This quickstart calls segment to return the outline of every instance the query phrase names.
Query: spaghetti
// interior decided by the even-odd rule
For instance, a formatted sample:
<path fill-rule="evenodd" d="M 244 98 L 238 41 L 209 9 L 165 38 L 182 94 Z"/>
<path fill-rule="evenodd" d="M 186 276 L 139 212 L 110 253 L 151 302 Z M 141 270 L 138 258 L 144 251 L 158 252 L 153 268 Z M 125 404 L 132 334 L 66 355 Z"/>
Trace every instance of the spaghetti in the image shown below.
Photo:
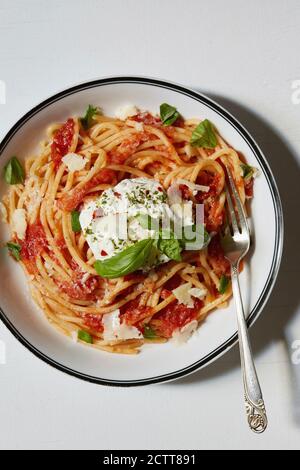
<path fill-rule="evenodd" d="M 185 331 L 194 330 L 213 309 L 225 306 L 231 296 L 229 264 L 223 254 L 219 234 L 224 223 L 225 185 L 224 165 L 229 165 L 243 203 L 252 193 L 253 176 L 237 151 L 228 145 L 212 126 L 206 130 L 197 119 L 183 119 L 177 112 L 172 123 L 172 106 L 167 120 L 138 110 L 121 119 L 104 116 L 90 106 L 85 118 L 71 117 L 65 123 L 50 126 L 38 156 L 29 156 L 25 161 L 24 176 L 11 185 L 2 205 L 12 230 L 12 238 L 7 247 L 24 268 L 33 298 L 45 314 L 50 323 L 63 333 L 78 341 L 108 352 L 131 354 L 137 353 L 144 343 L 162 343 Z M 154 180 L 167 195 L 174 184 L 185 202 L 204 205 L 205 228 L 211 238 L 207 247 L 194 251 L 182 251 L 178 260 L 168 258 L 147 270 L 139 269 L 119 277 L 111 278 L 99 275 L 95 267 L 97 259 L 79 222 L 78 216 L 88 204 L 125 180 L 136 181 Z M 111 337 L 107 329 L 112 328 L 111 320 L 118 331 Z M 189 303 L 179 296 L 180 286 L 188 299 Z M 212 144 L 206 141 L 211 136 L 217 140 Z M 102 248 L 100 260 L 108 254 Z"/>

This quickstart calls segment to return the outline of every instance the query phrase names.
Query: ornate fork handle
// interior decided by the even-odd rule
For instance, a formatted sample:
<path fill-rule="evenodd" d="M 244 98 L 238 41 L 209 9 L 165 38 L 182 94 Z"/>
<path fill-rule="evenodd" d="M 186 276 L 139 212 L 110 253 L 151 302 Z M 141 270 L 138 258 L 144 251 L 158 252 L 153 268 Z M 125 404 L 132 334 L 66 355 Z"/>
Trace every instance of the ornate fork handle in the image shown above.
<path fill-rule="evenodd" d="M 256 433 L 263 433 L 267 427 L 268 422 L 263 398 L 253 359 L 247 326 L 245 318 L 239 282 L 238 264 L 231 264 L 232 284 L 233 292 L 236 304 L 238 327 L 239 343 L 242 369 L 245 395 L 245 401 L 246 411 L 248 419 L 248 423 L 252 431 Z"/>

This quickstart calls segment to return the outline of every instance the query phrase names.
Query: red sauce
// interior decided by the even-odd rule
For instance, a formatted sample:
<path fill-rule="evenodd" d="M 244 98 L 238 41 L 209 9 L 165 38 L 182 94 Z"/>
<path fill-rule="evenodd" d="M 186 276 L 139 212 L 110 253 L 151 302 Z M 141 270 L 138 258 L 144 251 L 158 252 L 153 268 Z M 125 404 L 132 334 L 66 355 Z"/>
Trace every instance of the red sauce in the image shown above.
<path fill-rule="evenodd" d="M 140 122 L 146 125 L 158 128 L 171 140 L 173 140 L 175 133 L 176 132 L 175 127 L 182 127 L 184 126 L 184 122 L 183 118 L 179 117 L 173 125 L 174 126 L 164 126 L 160 118 L 161 117 L 153 116 L 151 113 L 147 112 L 142 112 L 144 113 L 140 113 L 135 116 L 130 119 L 132 119 L 138 122 Z M 153 136 L 154 139 L 157 139 L 157 136 Z"/>
<path fill-rule="evenodd" d="M 150 316 L 152 312 L 152 308 L 150 307 L 144 306 L 140 306 L 138 305 L 139 301 L 140 300 L 136 299 L 135 300 L 128 302 L 125 306 L 121 308 L 121 315 L 122 321 L 128 325 L 136 325 L 140 323 L 141 321 Z"/>
<path fill-rule="evenodd" d="M 197 184 L 210 187 L 210 190 L 207 192 L 199 191 L 195 197 L 196 201 L 199 203 L 203 202 L 207 199 L 212 196 L 216 196 L 218 193 L 218 187 L 220 180 L 220 176 L 217 174 L 213 174 L 209 172 L 204 170 L 198 176 L 196 182 Z"/>
<path fill-rule="evenodd" d="M 183 281 L 182 280 L 181 276 L 180 276 L 177 274 L 176 274 L 170 278 L 165 284 L 164 286 L 165 288 L 166 289 L 171 291 L 175 289 L 181 285 Z"/>
<path fill-rule="evenodd" d="M 114 170 L 104 168 L 104 169 L 100 170 L 86 185 L 85 187 L 88 191 L 94 187 L 101 184 L 109 184 L 113 183 L 114 180 L 116 180 L 116 174 Z"/>
<path fill-rule="evenodd" d="M 164 133 L 171 141 L 173 140 L 175 136 L 176 130 L 174 127 L 170 126 L 161 126 L 160 130 L 164 132 Z M 176 126 L 176 123 L 175 124 Z"/>
<path fill-rule="evenodd" d="M 220 238 L 217 234 L 215 237 L 213 237 L 208 247 L 209 260 L 215 271 L 218 276 L 225 275 L 230 276 L 230 265 L 229 261 L 225 258 L 223 249 L 221 245 Z"/>
<path fill-rule="evenodd" d="M 195 299 L 193 308 L 186 307 L 185 305 L 176 303 L 172 303 L 162 310 L 154 319 L 160 321 L 160 325 L 156 327 L 157 330 L 160 335 L 166 338 L 170 338 L 175 330 L 178 328 L 181 328 L 193 320 L 196 319 L 199 311 L 203 305 L 202 301 L 198 299 Z"/>
<path fill-rule="evenodd" d="M 220 176 L 217 174 L 213 174 L 209 172 L 204 170 L 198 176 L 197 180 L 197 184 L 211 187 L 208 192 L 204 192 L 200 191 L 196 194 L 195 199 L 197 203 L 204 203 L 204 209 L 205 225 L 208 232 L 212 232 L 213 231 L 218 232 L 223 223 L 224 219 L 224 211 L 219 212 L 218 191 L 220 180 Z"/>
<path fill-rule="evenodd" d="M 101 333 L 104 329 L 102 321 L 102 315 L 85 314 L 81 316 L 84 318 L 84 324 L 91 329 Z"/>
<path fill-rule="evenodd" d="M 74 128 L 75 124 L 74 121 L 71 117 L 63 126 L 54 133 L 53 142 L 51 146 L 51 157 L 55 165 L 56 170 L 59 166 L 63 157 L 67 154 L 71 146 L 74 134 Z"/>
<path fill-rule="evenodd" d="M 90 277 L 87 281 L 83 282 L 84 273 L 74 272 L 74 276 L 72 282 L 62 281 L 56 281 L 57 285 L 61 291 L 68 295 L 70 298 L 80 300 L 91 300 L 95 298 L 94 293 L 95 290 L 98 286 L 98 281 L 97 277 Z"/>
<path fill-rule="evenodd" d="M 212 197 L 210 201 L 206 201 L 209 203 L 204 205 L 204 213 L 205 225 L 208 232 L 218 232 L 223 224 L 224 220 L 224 211 L 219 212 L 219 202 L 217 198 Z"/>
<path fill-rule="evenodd" d="M 164 288 L 165 289 L 162 289 L 160 296 L 164 301 L 166 299 L 171 296 L 169 295 L 172 295 L 172 291 L 168 289 Z"/>
<path fill-rule="evenodd" d="M 162 123 L 160 118 L 152 115 L 151 113 L 147 112 L 141 112 L 143 113 L 138 113 L 137 115 L 132 117 L 131 119 L 149 126 L 154 126 L 156 127 L 161 125 Z"/>
<path fill-rule="evenodd" d="M 21 244 L 21 259 L 25 264 L 29 273 L 32 274 L 36 272 L 36 262 L 35 264 L 36 257 L 40 255 L 48 246 L 47 239 L 43 228 L 39 221 L 36 224 L 28 225 L 25 240 Z"/>
<path fill-rule="evenodd" d="M 66 242 L 63 236 L 62 231 L 57 238 L 55 240 L 56 246 L 61 250 L 63 250 L 67 248 Z"/>
<path fill-rule="evenodd" d="M 183 199 L 185 200 L 189 200 L 191 198 L 191 194 L 190 190 L 188 186 L 184 184 L 180 184 L 179 187 L 179 189 L 181 193 Z"/>
<path fill-rule="evenodd" d="M 76 209 L 81 203 L 88 192 L 92 189 L 100 184 L 112 184 L 116 179 L 116 174 L 113 170 L 109 169 L 102 169 L 88 182 L 84 186 L 79 189 L 75 189 L 69 194 L 65 194 L 58 202 L 58 207 L 62 210 L 69 212 Z"/>
<path fill-rule="evenodd" d="M 245 185 L 245 193 L 247 197 L 253 197 L 253 193 L 254 179 L 252 178 L 250 178 L 246 180 Z"/>
<path fill-rule="evenodd" d="M 67 247 L 66 242 L 64 238 L 61 230 L 59 230 L 59 231 L 55 238 L 55 243 L 62 255 L 71 266 L 72 263 L 72 257 Z M 60 267 L 61 265 L 55 254 L 51 249 L 49 252 L 49 255 Z"/>
<path fill-rule="evenodd" d="M 108 153 L 108 162 L 115 164 L 122 164 L 133 154 L 134 154 L 137 149 L 141 144 L 149 139 L 149 135 L 146 133 L 138 133 L 124 140 L 116 150 L 113 150 Z"/>

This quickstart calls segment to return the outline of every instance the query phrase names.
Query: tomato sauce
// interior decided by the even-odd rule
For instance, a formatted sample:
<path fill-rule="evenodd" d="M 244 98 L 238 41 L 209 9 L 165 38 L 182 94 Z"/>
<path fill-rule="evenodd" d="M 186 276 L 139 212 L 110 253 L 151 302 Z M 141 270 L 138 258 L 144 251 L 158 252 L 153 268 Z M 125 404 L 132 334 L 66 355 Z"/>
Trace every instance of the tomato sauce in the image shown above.
<path fill-rule="evenodd" d="M 164 301 L 166 299 L 171 296 L 169 295 L 172 295 L 172 291 L 168 289 L 164 288 L 165 289 L 162 289 L 160 296 Z"/>
<path fill-rule="evenodd" d="M 175 330 L 181 328 L 193 320 L 197 318 L 199 311 L 203 305 L 203 300 L 195 299 L 194 303 L 194 307 L 190 308 L 184 305 L 177 302 L 175 304 L 174 302 L 170 304 L 157 315 L 155 316 L 155 320 L 159 320 L 159 326 L 155 326 L 156 331 L 162 336 L 166 338 L 170 338 Z"/>
<path fill-rule="evenodd" d="M 62 158 L 67 154 L 71 146 L 74 135 L 74 129 L 75 125 L 74 121 L 71 117 L 63 126 L 54 133 L 53 142 L 51 146 L 51 157 L 54 163 L 56 170 L 61 163 Z"/>
<path fill-rule="evenodd" d="M 69 212 L 76 209 L 81 203 L 89 191 L 100 184 L 112 184 L 116 179 L 116 174 L 113 170 L 109 169 L 102 169 L 88 182 L 84 186 L 79 189 L 75 189 L 69 194 L 65 194 L 58 202 L 58 207 L 62 210 Z"/>
<path fill-rule="evenodd" d="M 191 198 L 191 192 L 188 186 L 184 184 L 180 184 L 179 187 L 180 193 L 181 191 L 182 199 L 185 200 L 190 200 Z"/>
<path fill-rule="evenodd" d="M 164 285 L 164 286 L 166 289 L 171 291 L 175 289 L 181 285 L 183 281 L 180 275 L 176 274 L 170 278 Z"/>
<path fill-rule="evenodd" d="M 120 310 L 122 321 L 128 325 L 138 325 L 141 321 L 150 316 L 152 312 L 152 308 L 147 306 L 139 306 L 139 299 L 136 299 L 129 302 L 123 306 Z"/>
<path fill-rule="evenodd" d="M 38 256 L 48 247 L 47 239 L 43 228 L 40 222 L 36 223 L 28 226 L 27 228 L 25 240 L 21 242 L 21 258 L 26 266 L 29 273 L 33 275 L 36 271 L 36 265 L 35 261 Z"/>
<path fill-rule="evenodd" d="M 209 232 L 218 232 L 223 224 L 224 222 L 224 211 L 223 209 L 220 213 L 219 208 L 219 202 L 217 198 L 212 197 L 208 204 L 204 204 L 204 218 L 206 230 Z"/>
<path fill-rule="evenodd" d="M 77 271 L 74 274 L 72 281 L 69 282 L 65 281 L 56 281 L 57 286 L 63 293 L 67 294 L 70 298 L 80 300 L 91 300 L 95 299 L 95 291 L 98 286 L 98 280 L 96 276 L 92 276 L 83 282 L 84 273 Z"/>
<path fill-rule="evenodd" d="M 103 332 L 104 329 L 102 321 L 102 315 L 85 314 L 80 316 L 84 319 L 84 325 L 85 325 L 95 331 L 100 333 Z"/>
<path fill-rule="evenodd" d="M 225 258 L 219 235 L 215 235 L 217 236 L 213 237 L 208 247 L 209 260 L 218 276 L 225 275 L 230 276 L 230 265 L 229 261 Z"/>
<path fill-rule="evenodd" d="M 204 218 L 206 230 L 209 232 L 218 232 L 224 221 L 224 211 L 219 211 L 218 191 L 220 180 L 220 176 L 217 174 L 213 174 L 207 171 L 203 171 L 199 174 L 196 183 L 202 185 L 211 187 L 208 192 L 204 192 L 200 191 L 196 194 L 195 199 L 197 203 L 204 203 Z"/>
<path fill-rule="evenodd" d="M 250 178 L 245 181 L 245 193 L 247 197 L 251 198 L 253 197 L 253 193 L 254 179 L 252 178 Z"/>
<path fill-rule="evenodd" d="M 150 139 L 148 133 L 138 133 L 124 140 L 116 150 L 113 150 L 108 153 L 108 162 L 115 164 L 122 164 L 133 154 L 134 154 L 138 147 L 143 143 Z"/>
<path fill-rule="evenodd" d="M 213 174 L 209 172 L 204 170 L 198 176 L 196 182 L 197 184 L 205 186 L 209 186 L 210 188 L 208 192 L 199 191 L 195 197 L 195 198 L 198 203 L 202 203 L 203 202 L 207 199 L 212 196 L 217 196 L 218 192 L 218 188 L 220 180 L 220 176 L 217 174 Z"/>
<path fill-rule="evenodd" d="M 160 118 L 152 115 L 151 113 L 147 112 L 141 112 L 143 113 L 139 113 L 131 118 L 132 120 L 143 123 L 143 124 L 156 127 L 162 125 L 162 122 Z"/>

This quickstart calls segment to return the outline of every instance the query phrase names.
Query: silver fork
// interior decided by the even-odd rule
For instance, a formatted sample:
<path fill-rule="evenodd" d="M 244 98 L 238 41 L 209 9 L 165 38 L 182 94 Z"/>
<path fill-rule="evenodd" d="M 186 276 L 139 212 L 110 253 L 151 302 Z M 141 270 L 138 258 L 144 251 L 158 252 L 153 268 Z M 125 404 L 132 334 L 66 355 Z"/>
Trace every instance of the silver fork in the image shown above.
<path fill-rule="evenodd" d="M 230 171 L 226 166 L 228 179 L 231 191 L 226 186 L 227 215 L 228 225 L 222 238 L 222 244 L 225 256 L 230 262 L 231 268 L 232 286 L 236 307 L 240 353 L 244 387 L 246 412 L 250 429 L 256 433 L 260 433 L 264 432 L 268 424 L 264 402 L 254 363 L 244 311 L 239 282 L 239 264 L 241 260 L 248 252 L 250 245 L 250 233 L 244 209 Z"/>

